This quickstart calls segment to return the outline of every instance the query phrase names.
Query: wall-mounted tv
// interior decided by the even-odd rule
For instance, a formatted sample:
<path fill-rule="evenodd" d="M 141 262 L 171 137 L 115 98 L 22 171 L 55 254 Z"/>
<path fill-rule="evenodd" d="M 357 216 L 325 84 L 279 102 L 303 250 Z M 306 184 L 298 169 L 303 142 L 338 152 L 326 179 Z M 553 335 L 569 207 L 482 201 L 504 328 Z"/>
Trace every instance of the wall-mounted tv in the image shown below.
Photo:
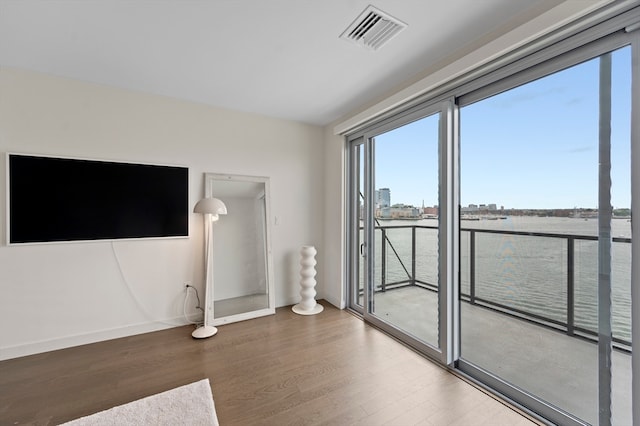
<path fill-rule="evenodd" d="M 7 154 L 8 224 L 8 244 L 77 241 L 177 237 L 188 237 L 188 167 L 128 163 L 18 154 Z"/>

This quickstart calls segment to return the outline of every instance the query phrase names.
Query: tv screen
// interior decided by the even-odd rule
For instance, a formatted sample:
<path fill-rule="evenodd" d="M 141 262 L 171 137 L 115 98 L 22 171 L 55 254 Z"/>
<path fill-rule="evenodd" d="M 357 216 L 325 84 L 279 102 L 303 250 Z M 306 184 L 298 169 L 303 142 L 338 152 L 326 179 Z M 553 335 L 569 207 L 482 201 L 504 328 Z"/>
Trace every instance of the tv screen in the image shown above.
<path fill-rule="evenodd" d="M 8 154 L 8 227 L 10 244 L 88 240 L 128 239 L 188 236 L 188 168 L 182 167 L 100 161 L 13 154 Z"/>

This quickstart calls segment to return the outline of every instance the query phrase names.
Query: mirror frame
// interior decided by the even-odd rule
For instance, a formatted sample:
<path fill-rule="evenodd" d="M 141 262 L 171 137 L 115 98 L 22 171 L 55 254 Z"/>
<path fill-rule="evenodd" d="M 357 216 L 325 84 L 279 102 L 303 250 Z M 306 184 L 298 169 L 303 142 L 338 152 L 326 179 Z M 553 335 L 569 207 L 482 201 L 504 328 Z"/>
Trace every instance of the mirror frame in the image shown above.
<path fill-rule="evenodd" d="M 216 317 L 214 308 L 215 300 L 215 284 L 213 278 L 214 273 L 210 273 L 206 284 L 207 290 L 205 296 L 205 305 L 210 312 L 209 319 L 210 325 L 217 326 L 259 317 L 269 315 L 275 314 L 275 286 L 271 243 L 272 225 L 270 210 L 271 201 L 270 196 L 270 177 L 212 173 L 204 173 L 205 185 L 205 197 L 213 197 L 220 198 L 224 203 L 224 197 L 218 197 L 214 192 L 213 188 L 215 182 L 220 181 L 256 183 L 264 185 L 264 197 L 265 229 L 264 242 L 265 240 L 266 269 L 265 274 L 268 305 L 267 307 L 221 317 Z M 221 260 L 213 258 L 213 268 L 215 271 L 215 262 Z M 217 226 L 223 225 L 224 217 L 221 217 L 221 221 Z"/>

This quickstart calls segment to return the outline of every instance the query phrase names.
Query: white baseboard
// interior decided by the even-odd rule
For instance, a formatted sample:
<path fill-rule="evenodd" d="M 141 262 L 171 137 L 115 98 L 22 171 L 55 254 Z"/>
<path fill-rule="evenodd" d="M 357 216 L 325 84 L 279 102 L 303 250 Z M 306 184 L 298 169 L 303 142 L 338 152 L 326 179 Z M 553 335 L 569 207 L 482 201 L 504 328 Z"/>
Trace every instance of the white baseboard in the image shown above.
<path fill-rule="evenodd" d="M 36 341 L 13 346 L 0 347 L 0 361 L 15 358 L 56 350 L 87 344 L 145 333 L 176 327 L 188 324 L 182 316 L 181 316 L 157 322 L 143 323 L 108 329 L 82 334 L 67 336 L 48 340 Z"/>

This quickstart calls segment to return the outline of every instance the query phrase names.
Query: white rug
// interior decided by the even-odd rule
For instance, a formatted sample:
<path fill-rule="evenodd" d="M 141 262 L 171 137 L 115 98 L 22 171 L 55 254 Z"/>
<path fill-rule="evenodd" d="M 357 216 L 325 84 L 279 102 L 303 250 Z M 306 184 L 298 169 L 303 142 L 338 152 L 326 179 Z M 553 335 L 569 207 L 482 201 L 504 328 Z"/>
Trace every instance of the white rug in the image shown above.
<path fill-rule="evenodd" d="M 219 426 L 208 378 L 203 380 L 173 389 L 100 412 L 63 424 L 71 426 L 117 426 L 164 425 L 181 425 Z"/>

